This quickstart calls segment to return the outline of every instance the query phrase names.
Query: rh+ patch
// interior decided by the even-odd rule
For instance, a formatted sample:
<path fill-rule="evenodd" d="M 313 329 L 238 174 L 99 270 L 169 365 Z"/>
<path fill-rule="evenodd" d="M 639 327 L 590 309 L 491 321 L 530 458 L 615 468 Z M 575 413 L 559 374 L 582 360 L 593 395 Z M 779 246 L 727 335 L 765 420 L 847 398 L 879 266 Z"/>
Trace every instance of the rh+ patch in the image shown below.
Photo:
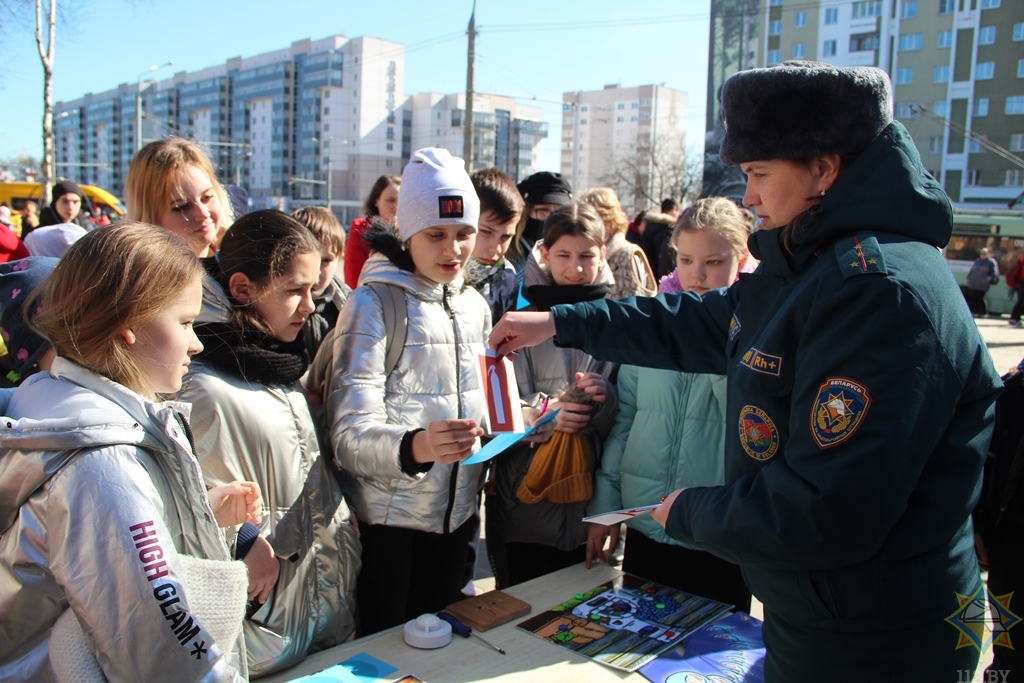
<path fill-rule="evenodd" d="M 812 408 L 810 419 L 811 432 L 817 444 L 823 449 L 838 445 L 852 436 L 862 423 L 871 401 L 867 388 L 858 382 L 842 377 L 827 378 L 819 388 L 819 392 Z"/>

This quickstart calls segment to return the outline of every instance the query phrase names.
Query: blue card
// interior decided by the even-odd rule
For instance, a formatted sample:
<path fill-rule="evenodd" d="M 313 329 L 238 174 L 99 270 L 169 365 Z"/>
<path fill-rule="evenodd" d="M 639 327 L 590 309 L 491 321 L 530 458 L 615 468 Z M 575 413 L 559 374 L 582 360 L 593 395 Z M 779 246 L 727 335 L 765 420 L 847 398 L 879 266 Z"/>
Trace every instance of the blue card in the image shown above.
<path fill-rule="evenodd" d="M 462 462 L 467 465 L 484 462 L 498 455 L 534 432 L 536 428 L 554 419 L 561 409 L 557 409 L 543 415 L 536 424 L 521 433 L 506 433 L 498 434 L 478 451 Z"/>

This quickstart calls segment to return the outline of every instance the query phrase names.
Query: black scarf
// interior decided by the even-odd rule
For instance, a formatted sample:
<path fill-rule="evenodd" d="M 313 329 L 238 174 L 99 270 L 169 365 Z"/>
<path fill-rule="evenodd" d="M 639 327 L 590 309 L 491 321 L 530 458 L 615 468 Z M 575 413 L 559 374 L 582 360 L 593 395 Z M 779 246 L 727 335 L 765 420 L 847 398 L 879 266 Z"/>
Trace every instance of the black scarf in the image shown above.
<path fill-rule="evenodd" d="M 552 306 L 562 304 L 572 304 L 604 298 L 613 290 L 613 285 L 609 283 L 598 283 L 587 285 L 535 285 L 525 288 L 523 296 L 540 311 L 549 311 Z"/>
<path fill-rule="evenodd" d="M 219 369 L 248 381 L 263 384 L 292 384 L 302 376 L 309 364 L 309 357 L 301 335 L 289 343 L 279 341 L 253 329 L 243 330 L 225 323 L 211 323 L 196 328 L 197 334 L 205 349 L 195 357 L 209 363 Z"/>

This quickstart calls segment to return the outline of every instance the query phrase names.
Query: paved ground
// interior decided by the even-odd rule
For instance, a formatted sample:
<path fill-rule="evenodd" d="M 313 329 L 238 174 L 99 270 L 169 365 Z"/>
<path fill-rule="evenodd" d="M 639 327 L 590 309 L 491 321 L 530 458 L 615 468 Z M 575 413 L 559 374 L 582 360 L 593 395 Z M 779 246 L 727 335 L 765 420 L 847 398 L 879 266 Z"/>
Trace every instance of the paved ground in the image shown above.
<path fill-rule="evenodd" d="M 1006 317 L 999 318 L 979 318 L 975 320 L 992 356 L 996 370 L 1001 374 L 1006 373 L 1011 367 L 1015 367 L 1024 357 L 1024 328 L 1008 326 Z M 482 534 L 478 555 L 475 586 L 478 593 L 494 589 L 494 579 L 486 556 L 485 541 Z M 983 658 L 982 664 L 973 680 L 975 683 L 983 681 L 984 668 L 991 660 L 991 652 Z M 751 611 L 754 617 L 763 618 L 762 605 L 755 599 Z"/>

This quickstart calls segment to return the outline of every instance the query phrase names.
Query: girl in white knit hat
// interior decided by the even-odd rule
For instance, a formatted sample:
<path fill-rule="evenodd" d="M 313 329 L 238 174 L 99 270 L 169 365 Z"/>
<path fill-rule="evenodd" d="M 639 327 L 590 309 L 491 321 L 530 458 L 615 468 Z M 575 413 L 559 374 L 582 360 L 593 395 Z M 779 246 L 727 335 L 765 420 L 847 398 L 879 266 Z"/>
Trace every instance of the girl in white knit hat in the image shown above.
<path fill-rule="evenodd" d="M 374 633 L 426 612 L 436 611 L 459 599 L 472 517 L 484 474 L 482 465 L 460 465 L 478 446 L 486 406 L 474 367 L 491 327 L 490 308 L 476 290 L 465 285 L 463 271 L 475 245 L 480 203 L 461 159 L 452 157 L 446 150 L 429 148 L 415 152 L 403 173 L 397 213 L 398 237 L 390 228 L 370 229 L 366 236 L 373 252 L 363 268 L 360 285 L 351 295 L 339 319 L 332 379 L 332 442 L 336 461 L 343 471 L 344 487 L 358 519 L 363 547 L 363 565 L 357 588 L 364 633 Z M 391 369 L 387 365 L 389 343 L 405 346 Z M 396 314 L 400 322 L 387 329 L 390 313 Z"/>

